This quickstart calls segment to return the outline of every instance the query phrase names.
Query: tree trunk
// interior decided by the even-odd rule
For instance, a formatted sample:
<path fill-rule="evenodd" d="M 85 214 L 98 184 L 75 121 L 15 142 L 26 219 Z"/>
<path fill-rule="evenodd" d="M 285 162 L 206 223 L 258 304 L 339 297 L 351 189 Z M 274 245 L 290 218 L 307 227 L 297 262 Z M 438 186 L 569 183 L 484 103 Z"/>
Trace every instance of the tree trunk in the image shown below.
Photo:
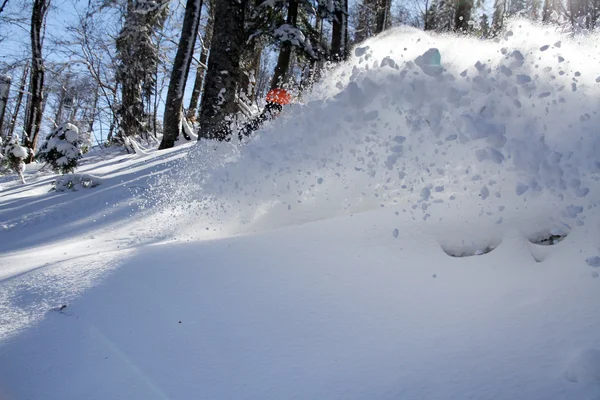
<path fill-rule="evenodd" d="M 188 120 L 195 121 L 198 110 L 198 104 L 204 85 L 204 77 L 208 60 L 208 56 L 211 45 L 214 27 L 214 0 L 210 2 L 208 19 L 203 36 L 202 47 L 198 66 L 188 110 L 187 116 Z"/>
<path fill-rule="evenodd" d="M 470 26 L 468 23 L 471 18 L 471 13 L 473 5 L 472 0 L 458 0 L 455 17 L 454 26 L 454 31 L 466 33 L 470 30 Z"/>
<path fill-rule="evenodd" d="M 282 43 L 277 63 L 271 83 L 270 89 L 274 89 L 283 86 L 286 74 L 289 68 L 290 61 L 293 48 L 292 44 L 288 40 Z M 288 13 L 286 23 L 296 28 L 298 9 L 298 0 L 289 0 Z"/>
<path fill-rule="evenodd" d="M 493 37 L 497 36 L 503 28 L 503 22 L 506 6 L 506 0 L 495 0 L 494 5 L 494 10 L 492 22 L 491 35 Z"/>
<path fill-rule="evenodd" d="M 255 40 L 252 44 L 247 45 L 242 56 L 242 72 L 240 86 L 243 96 L 249 103 L 253 103 L 255 101 L 257 92 L 256 84 L 256 80 L 259 74 L 260 66 L 262 55 L 262 45 Z"/>
<path fill-rule="evenodd" d="M 547 23 L 551 21 L 551 17 L 552 13 L 554 10 L 554 4 L 553 0 L 545 0 L 544 2 L 542 14 L 542 22 Z"/>
<path fill-rule="evenodd" d="M 390 16 L 391 10 L 391 0 L 377 0 L 377 17 L 375 34 L 378 34 L 389 28 L 391 25 L 391 20 Z"/>
<path fill-rule="evenodd" d="M 204 92 L 202 98 L 200 114 L 201 128 L 199 138 L 215 138 L 221 140 L 228 139 L 232 132 L 232 125 L 231 118 L 238 112 L 238 106 L 236 100 L 241 74 L 240 63 L 247 37 L 244 28 L 246 4 L 248 0 L 218 0 L 215 6 L 215 22 Z"/>
<path fill-rule="evenodd" d="M 11 77 L 7 75 L 0 75 L 0 137 L 2 137 L 4 122 L 5 113 L 8 101 L 11 82 Z"/>
<path fill-rule="evenodd" d="M 333 22 L 331 48 L 331 56 L 334 61 L 339 61 L 347 59 L 347 41 L 348 31 L 347 26 L 348 4 L 348 0 L 340 0 L 336 7 L 335 18 Z"/>
<path fill-rule="evenodd" d="M 62 121 L 62 117 L 64 105 L 64 101 L 66 96 L 66 88 L 62 87 L 61 90 L 59 99 L 59 103 L 57 107 L 57 111 L 55 117 L 54 124 L 55 122 L 55 127 L 58 127 Z"/>
<path fill-rule="evenodd" d="M 181 35 L 171 74 L 165 108 L 163 128 L 163 137 L 159 149 L 172 148 L 181 133 L 183 97 L 188 76 L 198 30 L 202 5 L 202 0 L 187 0 L 186 9 Z"/>
<path fill-rule="evenodd" d="M 50 0 L 34 0 L 31 23 L 31 33 L 30 31 L 32 53 L 31 90 L 30 106 L 28 112 L 27 123 L 25 130 L 27 137 L 25 144 L 31 150 L 32 154 L 27 162 L 32 162 L 36 148 L 42 120 L 43 109 L 42 108 L 44 95 L 43 92 L 45 67 L 42 55 L 42 33 L 45 23 L 45 19 L 49 6 Z"/>
<path fill-rule="evenodd" d="M 9 124 L 9 129 L 6 136 L 10 139 L 13 135 L 16 124 L 20 110 L 22 102 L 23 95 L 25 91 L 25 87 L 27 79 L 29 72 L 29 61 L 24 68 L 22 77 L 17 97 L 16 102 L 15 108 L 12 116 L 10 126 Z"/>

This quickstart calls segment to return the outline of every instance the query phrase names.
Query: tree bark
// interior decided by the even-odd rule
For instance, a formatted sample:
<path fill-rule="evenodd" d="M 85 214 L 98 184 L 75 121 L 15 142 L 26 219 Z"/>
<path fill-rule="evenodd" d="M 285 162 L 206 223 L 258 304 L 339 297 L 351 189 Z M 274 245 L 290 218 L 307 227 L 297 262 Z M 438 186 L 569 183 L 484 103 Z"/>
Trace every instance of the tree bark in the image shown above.
<path fill-rule="evenodd" d="M 11 77 L 7 75 L 0 75 L 0 136 L 2 136 L 3 130 L 5 113 L 8 101 L 10 89 L 11 81 Z"/>
<path fill-rule="evenodd" d="M 218 0 L 215 6 L 215 22 L 204 92 L 202 98 L 200 114 L 201 129 L 199 135 L 199 141 L 203 138 L 215 138 L 221 140 L 228 139 L 232 132 L 232 117 L 238 112 L 238 106 L 236 100 L 241 75 L 240 64 L 245 42 L 247 38 L 244 28 L 246 4 L 248 0 Z"/>
<path fill-rule="evenodd" d="M 389 28 L 391 25 L 391 20 L 390 16 L 391 12 L 391 0 L 377 0 L 377 16 L 375 34 L 378 34 Z"/>
<path fill-rule="evenodd" d="M 293 47 L 290 42 L 287 41 L 282 43 L 277 63 L 271 83 L 270 89 L 274 89 L 282 86 L 285 81 L 285 77 L 288 71 Z M 296 28 L 297 23 L 298 7 L 298 0 L 289 0 L 288 13 L 286 23 Z"/>
<path fill-rule="evenodd" d="M 34 0 L 32 14 L 30 38 L 31 36 L 32 59 L 31 82 L 30 87 L 31 91 L 30 104 L 25 131 L 27 135 L 25 142 L 25 146 L 32 150 L 32 154 L 27 162 L 32 162 L 36 148 L 42 120 L 43 109 L 42 108 L 44 95 L 43 92 L 45 68 L 42 56 L 42 32 L 50 1 L 51 0 Z"/>
<path fill-rule="evenodd" d="M 250 103 L 254 103 L 256 96 L 256 80 L 259 74 L 261 58 L 262 56 L 262 45 L 257 41 L 254 42 L 245 46 L 245 50 L 242 56 L 242 73 L 241 77 L 240 88 L 244 96 L 248 101 Z"/>
<path fill-rule="evenodd" d="M 163 128 L 163 137 L 159 149 L 172 148 L 181 133 L 182 121 L 182 114 L 183 98 L 192 58 L 199 25 L 202 4 L 202 0 L 187 0 L 186 9 L 181 35 L 170 79 L 165 108 Z"/>
<path fill-rule="evenodd" d="M 473 4 L 472 0 L 458 0 L 455 17 L 454 26 L 454 31 L 466 33 L 470 30 L 470 25 L 467 23 L 470 21 Z"/>
<path fill-rule="evenodd" d="M 208 60 L 208 56 L 211 45 L 214 27 L 214 1 L 211 1 L 208 18 L 203 37 L 202 46 L 200 57 L 190 101 L 187 114 L 187 118 L 192 121 L 196 120 L 196 115 L 198 112 L 198 107 L 199 101 L 204 85 L 204 77 Z"/>
<path fill-rule="evenodd" d="M 29 62 L 27 62 L 24 68 L 18 93 L 16 101 L 15 109 L 14 110 L 6 137 L 9 139 L 11 138 L 13 134 L 15 129 L 18 116 L 21 107 L 23 95 L 25 91 L 25 87 L 27 79 L 29 72 Z"/>
<path fill-rule="evenodd" d="M 340 0 L 336 8 L 335 17 L 333 24 L 332 30 L 331 53 L 332 58 L 335 62 L 347 59 L 347 43 L 348 31 L 347 26 L 348 4 L 348 0 Z"/>

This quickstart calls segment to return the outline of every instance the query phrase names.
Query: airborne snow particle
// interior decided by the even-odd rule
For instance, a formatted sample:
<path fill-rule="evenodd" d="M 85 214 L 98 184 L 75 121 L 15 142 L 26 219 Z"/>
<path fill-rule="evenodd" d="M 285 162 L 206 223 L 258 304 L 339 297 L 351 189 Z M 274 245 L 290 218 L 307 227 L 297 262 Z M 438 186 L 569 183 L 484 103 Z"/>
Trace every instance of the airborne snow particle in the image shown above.
<path fill-rule="evenodd" d="M 540 46 L 540 51 L 542 51 L 542 52 L 547 50 L 550 46 L 549 45 L 545 45 L 541 47 Z"/>
<path fill-rule="evenodd" d="M 421 190 L 420 195 L 423 200 L 428 200 L 430 196 L 431 193 L 429 188 L 427 187 L 426 187 Z"/>
<path fill-rule="evenodd" d="M 519 196 L 525 193 L 529 188 L 529 186 L 525 184 L 521 183 L 518 183 L 516 187 L 516 194 Z"/>
<path fill-rule="evenodd" d="M 487 186 L 483 186 L 480 192 L 480 193 L 482 200 L 484 200 L 488 198 L 490 193 L 489 192 L 489 188 L 488 190 Z"/>
<path fill-rule="evenodd" d="M 600 267 L 600 256 L 595 256 L 586 259 L 586 263 L 590 266 L 595 268 Z"/>
<path fill-rule="evenodd" d="M 399 230 L 398 229 L 394 229 L 392 233 L 392 234 L 394 238 L 398 238 L 399 234 Z"/>
<path fill-rule="evenodd" d="M 361 57 L 366 53 L 369 48 L 369 46 L 364 46 L 366 47 L 357 47 L 354 52 L 354 53 L 356 57 Z"/>

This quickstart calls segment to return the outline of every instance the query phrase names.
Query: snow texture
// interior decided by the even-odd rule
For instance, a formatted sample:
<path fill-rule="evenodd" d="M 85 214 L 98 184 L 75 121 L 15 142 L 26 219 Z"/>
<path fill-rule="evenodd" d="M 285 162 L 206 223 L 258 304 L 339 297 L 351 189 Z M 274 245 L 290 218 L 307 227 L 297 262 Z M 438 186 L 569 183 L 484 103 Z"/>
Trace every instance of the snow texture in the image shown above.
<path fill-rule="evenodd" d="M 102 178 L 102 186 L 75 192 L 49 192 L 54 177 L 31 172 L 26 186 L 3 181 L 0 283 L 0 361 L 0 393 L 7 398 L 58 399 L 74 398 L 355 399 L 600 399 L 600 326 L 597 270 L 600 180 L 597 62 L 598 35 L 573 39 L 519 21 L 498 41 L 482 41 L 462 36 L 434 36 L 409 28 L 395 29 L 361 44 L 353 59 L 329 71 L 304 104 L 294 104 L 243 145 L 204 141 L 146 155 L 91 154 L 82 160 L 81 172 Z M 440 54 L 440 66 L 430 75 L 431 54 Z M 577 92 L 569 89 L 577 71 Z M 539 48 L 561 40 L 561 47 Z"/>

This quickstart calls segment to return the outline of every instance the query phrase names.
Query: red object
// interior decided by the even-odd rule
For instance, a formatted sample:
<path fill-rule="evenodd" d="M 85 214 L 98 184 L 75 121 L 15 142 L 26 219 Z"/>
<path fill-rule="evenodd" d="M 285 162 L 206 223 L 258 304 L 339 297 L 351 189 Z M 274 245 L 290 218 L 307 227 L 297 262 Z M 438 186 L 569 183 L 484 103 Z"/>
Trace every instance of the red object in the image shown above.
<path fill-rule="evenodd" d="M 291 96 L 286 90 L 277 88 L 269 91 L 266 97 L 266 101 L 270 103 L 276 103 L 282 105 L 286 105 L 291 103 Z"/>

